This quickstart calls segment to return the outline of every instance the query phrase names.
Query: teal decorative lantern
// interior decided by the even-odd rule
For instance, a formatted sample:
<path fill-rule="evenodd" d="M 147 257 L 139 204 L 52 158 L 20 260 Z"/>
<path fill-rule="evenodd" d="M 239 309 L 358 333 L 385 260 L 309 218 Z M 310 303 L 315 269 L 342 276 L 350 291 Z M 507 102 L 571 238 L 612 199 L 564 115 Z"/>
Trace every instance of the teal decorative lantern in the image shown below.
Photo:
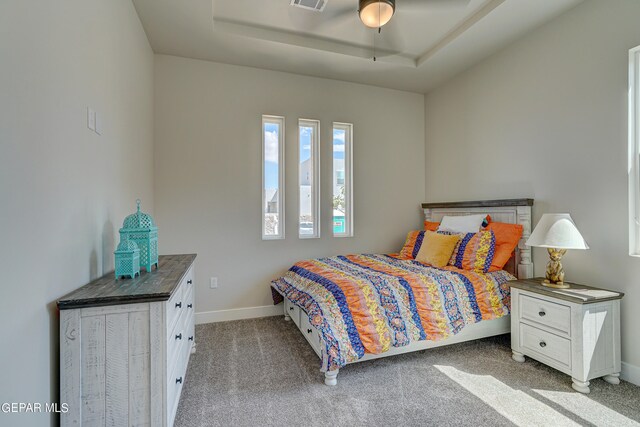
<path fill-rule="evenodd" d="M 157 228 L 151 216 L 140 211 L 141 200 L 136 200 L 137 206 L 137 212 L 126 217 L 123 224 L 123 227 L 119 230 L 121 241 L 127 240 L 135 243 L 139 250 L 140 262 L 140 266 L 145 268 L 147 272 L 151 271 L 152 266 L 158 267 L 158 255 L 157 232 Z"/>
<path fill-rule="evenodd" d="M 116 279 L 123 277 L 127 277 L 135 278 L 136 275 L 140 275 L 140 250 L 135 242 L 127 240 L 122 240 L 114 253 L 115 255 L 115 273 Z"/>

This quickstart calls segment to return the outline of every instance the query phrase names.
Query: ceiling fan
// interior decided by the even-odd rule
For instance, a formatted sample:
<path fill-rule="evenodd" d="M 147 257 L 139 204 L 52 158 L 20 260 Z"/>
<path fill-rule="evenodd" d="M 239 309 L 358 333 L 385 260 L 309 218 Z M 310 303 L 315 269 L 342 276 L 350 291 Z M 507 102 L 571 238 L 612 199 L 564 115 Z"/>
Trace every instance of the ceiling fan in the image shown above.
<path fill-rule="evenodd" d="M 374 51 L 373 58 L 374 62 L 377 56 L 384 56 L 403 52 L 402 39 L 398 33 L 402 28 L 396 24 L 385 29 L 383 36 L 382 27 L 388 24 L 396 14 L 413 13 L 420 13 L 446 9 L 463 9 L 467 7 L 471 0 L 357 0 L 357 5 L 350 6 L 318 14 L 314 18 L 312 22 L 306 21 L 303 26 L 307 30 L 312 30 L 319 27 L 332 25 L 352 19 L 357 15 L 366 28 L 377 29 L 376 33 L 391 42 L 386 44 L 392 48 L 386 48 L 376 55 L 375 40 L 374 36 Z M 318 0 L 316 11 L 322 11 L 330 0 Z M 304 2 L 304 0 L 292 0 L 291 4 Z"/>
<path fill-rule="evenodd" d="M 396 10 L 396 0 L 358 0 L 358 14 L 363 24 L 370 28 L 380 28 L 389 22 L 394 15 Z M 403 9 L 406 7 L 409 11 L 412 9 L 418 12 L 418 8 L 427 9 L 437 7 L 449 7 L 458 8 L 467 6 L 470 0 L 400 0 L 399 2 Z"/>

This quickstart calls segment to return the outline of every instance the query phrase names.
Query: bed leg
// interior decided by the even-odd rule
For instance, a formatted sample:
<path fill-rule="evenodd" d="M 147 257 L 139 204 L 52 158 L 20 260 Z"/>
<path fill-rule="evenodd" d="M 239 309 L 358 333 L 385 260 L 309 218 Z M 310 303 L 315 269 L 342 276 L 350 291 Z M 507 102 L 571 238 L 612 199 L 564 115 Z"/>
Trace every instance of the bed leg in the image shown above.
<path fill-rule="evenodd" d="M 289 313 L 284 313 L 284 320 L 286 321 L 290 321 L 291 319 L 291 317 L 287 314 Z"/>
<path fill-rule="evenodd" d="M 325 372 L 325 385 L 332 386 L 338 385 L 337 384 L 337 377 L 339 370 L 334 370 L 336 371 L 329 371 Z"/>

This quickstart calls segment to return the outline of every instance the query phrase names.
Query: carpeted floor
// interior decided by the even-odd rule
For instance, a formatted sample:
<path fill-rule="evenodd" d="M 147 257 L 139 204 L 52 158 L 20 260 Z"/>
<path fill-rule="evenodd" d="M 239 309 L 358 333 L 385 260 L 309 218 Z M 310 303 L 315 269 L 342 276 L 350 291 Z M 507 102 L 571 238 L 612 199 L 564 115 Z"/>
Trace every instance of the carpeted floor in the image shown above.
<path fill-rule="evenodd" d="M 266 318 L 202 325 L 196 327 L 197 353 L 191 356 L 175 426 L 335 426 L 499 425 L 537 425 L 541 426 L 586 425 L 619 426 L 640 424 L 640 387 L 624 382 L 616 387 L 598 379 L 592 381 L 591 394 L 583 395 L 572 390 L 569 377 L 528 358 L 523 365 L 512 360 L 508 335 L 350 365 L 340 371 L 336 387 L 325 386 L 319 369 L 320 361 L 295 326 L 281 317 Z"/>

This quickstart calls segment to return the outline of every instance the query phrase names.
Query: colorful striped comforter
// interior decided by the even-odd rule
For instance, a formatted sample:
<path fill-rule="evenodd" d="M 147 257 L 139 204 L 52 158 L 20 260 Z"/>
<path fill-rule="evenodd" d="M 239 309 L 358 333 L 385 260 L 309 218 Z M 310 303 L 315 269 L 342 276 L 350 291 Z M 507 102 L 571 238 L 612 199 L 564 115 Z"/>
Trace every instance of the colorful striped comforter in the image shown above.
<path fill-rule="evenodd" d="M 504 271 L 482 274 L 450 267 L 440 268 L 430 267 L 412 259 L 404 259 L 395 254 L 387 255 L 364 254 L 315 259 L 298 262 L 282 277 L 272 282 L 275 301 L 281 294 L 300 307 L 308 314 L 310 322 L 320 331 L 326 346 L 323 352 L 322 371 L 334 370 L 359 359 L 368 353 L 380 354 L 394 347 L 402 347 L 419 340 L 441 340 L 459 332 L 468 324 L 502 317 L 509 314 L 510 300 L 509 290 L 505 283 L 515 277 Z"/>

